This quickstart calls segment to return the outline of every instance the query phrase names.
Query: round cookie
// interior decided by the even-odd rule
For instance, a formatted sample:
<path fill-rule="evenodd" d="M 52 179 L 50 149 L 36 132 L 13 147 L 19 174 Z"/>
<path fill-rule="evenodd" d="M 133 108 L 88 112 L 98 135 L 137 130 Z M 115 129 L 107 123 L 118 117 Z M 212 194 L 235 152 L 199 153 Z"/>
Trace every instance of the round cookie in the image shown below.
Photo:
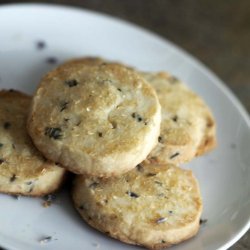
<path fill-rule="evenodd" d="M 90 225 L 100 231 L 105 233 L 114 238 L 130 244 L 141 245 L 147 248 L 154 249 L 160 249 L 181 242 L 194 236 L 197 232 L 199 228 L 199 222 L 202 209 L 202 203 L 198 184 L 191 171 L 182 169 L 173 165 L 160 165 L 154 164 L 144 165 L 140 164 L 136 168 L 121 176 L 104 179 L 100 179 L 93 177 L 76 176 L 72 192 L 72 196 L 75 207 L 83 219 Z"/>
<path fill-rule="evenodd" d="M 158 144 L 150 154 L 148 160 L 160 163 L 172 163 L 177 164 L 189 161 L 195 157 L 203 154 L 214 148 L 216 144 L 215 122 L 211 112 L 208 107 L 200 97 L 189 89 L 186 85 L 176 78 L 164 72 L 158 73 L 142 73 L 143 77 L 155 88 L 162 108 L 162 114 L 161 131 L 158 140 Z"/>
<path fill-rule="evenodd" d="M 77 174 L 83 174 L 97 176 L 107 176 L 118 175 L 131 169 L 144 160 L 156 144 L 160 132 L 161 108 L 155 90 L 136 72 L 116 63 L 105 63 L 100 59 L 86 58 L 67 62 L 49 73 L 43 78 L 34 96 L 28 122 L 28 131 L 36 146 L 47 158 L 60 163 L 69 170 Z"/>
<path fill-rule="evenodd" d="M 0 91 L 0 192 L 17 195 L 42 196 L 51 193 L 58 189 L 64 179 L 65 174 L 65 170 L 46 160 L 37 150 L 33 145 L 26 131 L 26 122 L 28 111 L 31 101 L 30 97 L 17 91 L 9 90 L 11 91 Z"/>

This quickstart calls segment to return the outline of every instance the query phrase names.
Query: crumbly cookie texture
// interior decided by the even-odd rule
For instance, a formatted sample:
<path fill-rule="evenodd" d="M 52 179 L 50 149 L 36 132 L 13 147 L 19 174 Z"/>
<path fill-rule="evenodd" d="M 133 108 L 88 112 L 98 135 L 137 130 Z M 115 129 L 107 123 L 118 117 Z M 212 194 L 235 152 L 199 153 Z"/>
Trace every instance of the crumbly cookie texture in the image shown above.
<path fill-rule="evenodd" d="M 150 154 L 147 160 L 162 163 L 169 163 L 178 164 L 192 160 L 196 156 L 201 155 L 213 149 L 216 144 L 216 134 L 215 121 L 209 108 L 199 96 L 191 91 L 183 82 L 169 74 L 164 72 L 158 73 L 141 73 L 146 80 L 155 88 L 162 108 L 162 118 L 160 135 L 158 138 L 158 144 Z"/>
<path fill-rule="evenodd" d="M 153 87 L 149 84 L 136 72 L 116 63 L 105 63 L 101 59 L 91 58 L 84 58 L 67 62 L 49 73 L 43 78 L 34 96 L 28 121 L 28 131 L 35 145 L 47 158 L 60 163 L 67 169 L 77 174 L 83 174 L 97 176 L 106 176 L 118 175 L 131 169 L 144 160 L 157 143 L 157 139 L 160 132 L 161 110 L 158 98 Z"/>
<path fill-rule="evenodd" d="M 140 245 L 150 249 L 160 249 L 181 242 L 194 236 L 197 232 L 199 228 L 199 222 L 202 209 L 202 202 L 198 184 L 191 171 L 182 169 L 173 165 L 139 164 L 136 168 L 121 176 L 106 179 L 90 178 L 82 176 L 77 176 L 75 180 L 72 195 L 75 207 L 84 220 L 94 228 L 126 243 Z"/>
<path fill-rule="evenodd" d="M 0 93 L 0 192 L 12 194 L 16 194 L 32 196 L 41 196 L 55 191 L 61 184 L 65 175 L 65 170 L 46 160 L 34 146 L 26 131 L 26 122 L 29 106 L 31 102 L 31 97 L 14 90 L 2 90 Z"/>

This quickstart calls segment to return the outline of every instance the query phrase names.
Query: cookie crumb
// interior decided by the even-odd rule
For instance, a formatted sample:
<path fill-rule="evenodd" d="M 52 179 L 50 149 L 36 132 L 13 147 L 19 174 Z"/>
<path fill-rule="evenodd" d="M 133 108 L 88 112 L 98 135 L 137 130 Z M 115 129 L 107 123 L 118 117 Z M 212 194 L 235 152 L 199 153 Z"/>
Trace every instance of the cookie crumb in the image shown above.
<path fill-rule="evenodd" d="M 200 219 L 199 224 L 201 225 L 206 224 L 208 220 L 206 219 Z"/>
<path fill-rule="evenodd" d="M 99 243 L 93 243 L 92 245 L 98 249 L 99 249 L 100 245 Z"/>
<path fill-rule="evenodd" d="M 46 60 L 47 63 L 50 64 L 54 64 L 58 63 L 58 59 L 55 57 L 48 57 Z"/>
<path fill-rule="evenodd" d="M 49 201 L 44 201 L 42 204 L 43 207 L 46 208 L 51 206 L 51 202 Z"/>
<path fill-rule="evenodd" d="M 44 41 L 40 40 L 36 42 L 36 47 L 38 50 L 42 50 L 45 49 L 46 45 L 46 43 Z"/>
<path fill-rule="evenodd" d="M 46 208 L 51 206 L 52 204 L 56 199 L 56 195 L 54 194 L 49 194 L 43 197 L 44 201 L 42 204 L 42 206 Z"/>
<path fill-rule="evenodd" d="M 11 195 L 14 199 L 19 200 L 20 199 L 20 195 Z"/>
<path fill-rule="evenodd" d="M 58 239 L 51 237 L 53 236 L 47 236 L 42 238 L 39 240 L 40 245 L 41 244 L 45 244 L 51 242 L 52 240 L 56 240 Z"/>

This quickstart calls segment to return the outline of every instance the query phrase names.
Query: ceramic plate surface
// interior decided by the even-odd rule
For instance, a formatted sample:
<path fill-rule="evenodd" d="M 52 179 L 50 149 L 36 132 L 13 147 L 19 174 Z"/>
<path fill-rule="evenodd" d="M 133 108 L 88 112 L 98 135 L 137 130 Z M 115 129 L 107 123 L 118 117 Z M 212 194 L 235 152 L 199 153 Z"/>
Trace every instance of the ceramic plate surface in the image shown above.
<path fill-rule="evenodd" d="M 112 60 L 120 61 L 143 70 L 158 71 L 162 70 L 169 71 L 186 82 L 190 88 L 203 97 L 214 113 L 217 122 L 218 146 L 213 152 L 199 158 L 184 166 L 193 170 L 200 184 L 204 204 L 203 219 L 207 219 L 207 223 L 202 225 L 197 237 L 172 248 L 186 250 L 194 249 L 204 250 L 226 249 L 238 240 L 249 228 L 250 222 L 250 141 L 249 117 L 239 102 L 217 77 L 192 57 L 168 41 L 135 26 L 113 18 L 80 9 L 48 5 L 34 5 L 17 5 L 1 6 L 0 11 L 0 87 L 17 89 L 29 93 L 33 93 L 42 75 L 59 63 L 69 58 L 89 55 L 94 56 L 99 56 Z M 18 200 L 6 195 L 0 195 L 0 246 L 12 250 L 35 250 L 101 249 L 115 250 L 136 249 L 140 248 L 121 243 L 93 230 L 83 222 L 73 208 L 67 191 L 63 191 L 59 195 L 55 204 L 47 208 L 42 207 L 42 199 L 35 199 L 22 197 Z M 52 241 L 42 244 L 38 241 L 47 236 L 52 236 Z"/>

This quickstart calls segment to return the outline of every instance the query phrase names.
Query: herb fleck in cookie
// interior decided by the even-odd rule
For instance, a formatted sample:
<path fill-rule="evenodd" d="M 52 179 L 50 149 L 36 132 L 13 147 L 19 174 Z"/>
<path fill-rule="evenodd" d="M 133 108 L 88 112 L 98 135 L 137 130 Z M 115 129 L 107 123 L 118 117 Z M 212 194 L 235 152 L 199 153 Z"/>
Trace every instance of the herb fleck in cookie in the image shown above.
<path fill-rule="evenodd" d="M 143 77 L 155 88 L 162 108 L 162 118 L 160 135 L 158 138 L 158 144 L 150 154 L 148 158 L 151 161 L 155 161 L 159 163 L 173 163 L 177 164 L 189 161 L 195 157 L 203 154 L 214 148 L 216 144 L 215 121 L 208 107 L 200 97 L 192 91 L 178 79 L 166 73 L 162 72 L 160 73 L 142 73 Z"/>
<path fill-rule="evenodd" d="M 17 91 L 9 90 L 11 91 L 0 91 L 0 192 L 11 194 L 17 194 L 33 196 L 41 196 L 55 191 L 61 184 L 64 178 L 65 170 L 46 160 L 33 145 L 26 131 L 26 123 L 28 110 L 32 99 L 28 96 Z"/>
<path fill-rule="evenodd" d="M 149 153 L 157 143 L 160 130 L 161 111 L 157 96 L 153 88 L 137 73 L 123 66 L 113 63 L 105 63 L 100 59 L 86 58 L 67 62 L 49 73 L 43 78 L 34 96 L 28 123 L 28 131 L 38 149 L 49 159 L 60 163 L 69 170 L 77 174 L 84 174 L 96 176 L 110 176 L 120 174 L 129 170 L 145 159 Z"/>
<path fill-rule="evenodd" d="M 182 169 L 171 165 L 160 165 L 154 164 L 144 165 L 140 164 L 136 168 L 121 176 L 117 177 L 112 177 L 107 179 L 89 178 L 82 176 L 77 176 L 75 180 L 72 195 L 75 207 L 84 220 L 94 228 L 126 243 L 141 245 L 153 249 L 158 249 L 172 245 L 193 237 L 197 232 L 199 228 L 199 222 L 202 209 L 202 203 L 198 184 L 191 171 Z"/>

